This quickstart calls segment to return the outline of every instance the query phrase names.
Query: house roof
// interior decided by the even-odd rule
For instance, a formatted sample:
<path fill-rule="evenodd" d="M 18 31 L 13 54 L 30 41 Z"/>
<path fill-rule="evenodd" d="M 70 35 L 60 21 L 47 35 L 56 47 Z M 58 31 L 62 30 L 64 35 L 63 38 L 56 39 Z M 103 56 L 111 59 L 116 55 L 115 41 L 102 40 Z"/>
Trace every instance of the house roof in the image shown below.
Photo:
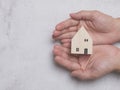
<path fill-rule="evenodd" d="M 89 38 L 87 39 L 92 40 L 91 36 L 90 36 L 84 27 L 82 26 L 74 36 L 72 39 L 72 40 L 76 39 L 81 40 L 79 39 Z"/>

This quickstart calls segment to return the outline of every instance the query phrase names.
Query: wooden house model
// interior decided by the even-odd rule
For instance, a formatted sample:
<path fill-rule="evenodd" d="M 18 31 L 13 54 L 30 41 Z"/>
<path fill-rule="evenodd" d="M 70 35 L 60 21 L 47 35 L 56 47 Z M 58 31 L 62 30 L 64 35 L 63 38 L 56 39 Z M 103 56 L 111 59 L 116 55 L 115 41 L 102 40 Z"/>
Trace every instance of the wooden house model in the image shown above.
<path fill-rule="evenodd" d="M 93 43 L 92 39 L 84 27 L 81 27 L 78 31 L 74 36 L 72 39 L 71 44 L 71 54 L 92 54 L 92 51 Z"/>

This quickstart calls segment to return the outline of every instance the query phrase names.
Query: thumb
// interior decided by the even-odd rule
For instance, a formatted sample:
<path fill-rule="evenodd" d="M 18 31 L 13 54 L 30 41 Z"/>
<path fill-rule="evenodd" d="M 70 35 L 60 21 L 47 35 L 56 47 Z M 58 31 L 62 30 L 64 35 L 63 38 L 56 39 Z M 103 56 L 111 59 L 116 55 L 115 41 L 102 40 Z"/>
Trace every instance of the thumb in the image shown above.
<path fill-rule="evenodd" d="M 92 73 L 89 72 L 91 71 L 85 71 L 87 70 L 83 71 L 85 70 L 75 70 L 77 71 L 73 71 L 71 74 L 72 76 L 78 78 L 82 80 L 84 80 L 95 79 L 92 77 Z"/>
<path fill-rule="evenodd" d="M 96 11 L 81 11 L 76 13 L 72 13 L 71 12 L 70 17 L 77 20 L 82 20 L 80 19 L 85 20 L 93 20 L 94 16 Z"/>

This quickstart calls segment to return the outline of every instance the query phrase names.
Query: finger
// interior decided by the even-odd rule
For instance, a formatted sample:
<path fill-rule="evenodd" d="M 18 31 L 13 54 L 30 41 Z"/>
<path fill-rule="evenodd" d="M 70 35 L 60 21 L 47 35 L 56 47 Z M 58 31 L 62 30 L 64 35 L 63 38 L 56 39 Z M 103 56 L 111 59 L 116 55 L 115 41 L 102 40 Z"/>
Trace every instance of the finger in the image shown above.
<path fill-rule="evenodd" d="M 72 76 L 78 78 L 82 80 L 87 80 L 94 79 L 93 75 L 92 77 L 92 72 L 88 71 L 90 70 L 85 71 L 81 70 L 75 70 L 77 71 L 73 71 L 71 74 Z"/>
<path fill-rule="evenodd" d="M 53 39 L 58 40 L 67 39 L 71 39 L 76 33 L 77 32 L 70 32 L 63 34 Z"/>
<path fill-rule="evenodd" d="M 62 34 L 62 31 L 58 31 L 56 29 L 53 33 L 53 38 L 55 38 Z"/>
<path fill-rule="evenodd" d="M 62 39 L 61 42 L 64 43 L 71 43 L 71 39 Z"/>
<path fill-rule="evenodd" d="M 54 48 L 54 53 L 58 55 L 63 54 L 61 53 L 68 54 L 70 53 L 70 49 L 64 47 L 60 45 L 55 45 Z"/>
<path fill-rule="evenodd" d="M 69 70 L 75 70 L 80 69 L 80 65 L 74 62 L 72 62 L 64 58 L 57 56 L 55 58 L 56 63 L 57 63 L 62 66 Z"/>
<path fill-rule="evenodd" d="M 80 26 L 80 24 L 78 28 L 78 26 L 69 27 L 69 29 L 68 30 L 64 30 L 68 32 L 78 31 L 78 29 Z M 65 31 L 65 33 L 66 33 L 66 32 Z"/>
<path fill-rule="evenodd" d="M 71 53 L 70 48 L 68 48 L 61 46 L 60 48 L 59 46 L 59 51 L 61 51 L 60 54 L 56 54 L 57 56 L 61 56 L 62 58 L 62 55 L 65 59 L 66 57 L 63 56 L 66 55 L 68 60 L 72 61 L 73 62 L 77 62 L 78 64 L 78 59 L 73 55 Z M 58 50 L 58 49 L 57 48 L 57 50 Z"/>
<path fill-rule="evenodd" d="M 61 31 L 60 30 L 61 34 L 65 34 L 71 32 L 77 32 L 78 30 L 78 26 L 72 26 L 74 27 L 70 27 Z"/>
<path fill-rule="evenodd" d="M 87 20 L 93 20 L 96 13 L 98 13 L 98 11 L 88 11 L 84 10 L 86 11 L 82 11 L 75 13 L 70 14 L 70 15 L 73 19 L 80 20 L 80 19 Z"/>
<path fill-rule="evenodd" d="M 79 24 L 79 21 L 75 20 L 70 18 L 71 19 L 68 19 L 62 22 L 57 25 L 56 26 L 56 30 L 62 30 L 70 27 L 75 26 Z"/>
<path fill-rule="evenodd" d="M 63 43 L 63 45 L 62 43 L 63 47 L 67 48 L 71 48 L 71 43 Z"/>
<path fill-rule="evenodd" d="M 70 49 L 64 47 L 59 45 L 55 46 L 53 51 L 56 56 L 59 56 L 69 60 L 73 62 L 74 62 L 78 63 L 78 59 L 77 61 L 76 57 L 72 57 L 72 55 L 70 53 Z"/>
<path fill-rule="evenodd" d="M 56 49 L 54 51 L 54 55 L 57 56 L 64 57 L 62 58 L 68 59 L 68 55 L 60 50 Z"/>
<path fill-rule="evenodd" d="M 71 32 L 77 32 L 78 28 L 77 26 L 74 26 L 66 29 L 60 30 L 62 31 L 55 30 L 53 33 L 53 38 L 55 38 L 59 36 L 60 35 Z"/>

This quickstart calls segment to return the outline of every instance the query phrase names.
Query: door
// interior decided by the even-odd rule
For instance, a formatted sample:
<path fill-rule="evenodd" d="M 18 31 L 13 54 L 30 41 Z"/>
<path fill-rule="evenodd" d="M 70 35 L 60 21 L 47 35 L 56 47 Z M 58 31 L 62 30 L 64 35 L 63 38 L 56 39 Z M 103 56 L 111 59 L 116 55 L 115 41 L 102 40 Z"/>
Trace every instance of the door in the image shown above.
<path fill-rule="evenodd" d="M 86 47 L 84 50 L 84 54 L 88 54 L 88 49 Z"/>

